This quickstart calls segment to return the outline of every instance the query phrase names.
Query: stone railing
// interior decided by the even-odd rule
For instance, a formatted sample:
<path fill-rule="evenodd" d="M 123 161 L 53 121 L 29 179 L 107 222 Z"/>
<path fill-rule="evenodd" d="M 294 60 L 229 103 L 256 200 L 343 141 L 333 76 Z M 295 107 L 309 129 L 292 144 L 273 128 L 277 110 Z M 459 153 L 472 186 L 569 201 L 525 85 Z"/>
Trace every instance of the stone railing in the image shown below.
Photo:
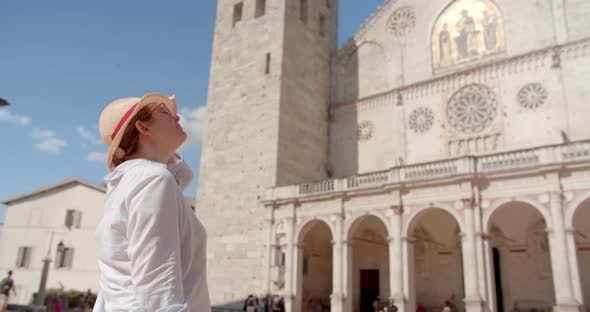
<path fill-rule="evenodd" d="M 469 156 L 426 163 L 395 167 L 390 170 L 370 173 L 337 179 L 329 179 L 321 181 L 289 186 L 275 187 L 267 190 L 263 200 L 268 201 L 297 198 L 302 198 L 311 196 L 381 187 L 389 185 L 414 183 L 426 180 L 442 179 L 457 176 L 464 176 L 522 170 L 546 166 L 582 162 L 590 162 L 590 140 L 514 151 L 482 156 Z"/>

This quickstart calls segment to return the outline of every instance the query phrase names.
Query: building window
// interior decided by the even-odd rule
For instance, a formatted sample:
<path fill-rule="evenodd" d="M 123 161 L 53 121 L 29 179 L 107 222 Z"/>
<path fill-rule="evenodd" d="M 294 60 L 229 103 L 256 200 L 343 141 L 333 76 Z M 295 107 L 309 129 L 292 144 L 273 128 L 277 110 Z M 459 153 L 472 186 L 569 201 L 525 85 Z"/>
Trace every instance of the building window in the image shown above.
<path fill-rule="evenodd" d="M 326 9 L 327 7 L 328 9 L 332 7 L 331 6 L 330 0 L 325 0 Z"/>
<path fill-rule="evenodd" d="M 237 23 L 241 21 L 242 20 L 243 10 L 243 2 L 241 2 L 234 5 L 233 18 L 233 22 L 232 27 L 235 27 Z"/>
<path fill-rule="evenodd" d="M 75 228 L 79 229 L 81 225 L 82 212 L 77 210 L 71 209 L 70 209 L 66 211 L 65 226 L 69 229 Z"/>
<path fill-rule="evenodd" d="M 325 30 L 326 25 L 325 16 L 322 14 L 320 14 L 319 19 L 319 32 L 320 36 L 324 37 L 326 29 Z"/>
<path fill-rule="evenodd" d="M 300 18 L 303 23 L 307 23 L 308 15 L 308 0 L 300 0 Z"/>
<path fill-rule="evenodd" d="M 286 256 L 285 252 L 281 252 L 280 265 L 282 267 L 286 265 Z"/>
<path fill-rule="evenodd" d="M 268 53 L 266 55 L 265 69 L 265 73 L 266 75 L 270 74 L 270 69 L 271 55 L 272 54 Z"/>
<path fill-rule="evenodd" d="M 57 269 L 61 269 L 65 268 L 70 269 L 72 268 L 74 253 L 74 249 L 69 247 L 63 247 L 63 244 L 60 248 L 59 246 L 56 255 L 55 266 Z"/>
<path fill-rule="evenodd" d="M 266 0 L 256 0 L 256 4 L 255 17 L 257 18 L 262 16 L 265 15 L 266 9 Z"/>
<path fill-rule="evenodd" d="M 306 257 L 303 257 L 303 274 L 306 275 L 308 274 L 309 263 L 309 259 L 306 255 Z"/>
<path fill-rule="evenodd" d="M 32 247 L 26 246 L 22 246 L 24 247 L 19 247 L 18 252 L 16 266 L 18 268 L 27 268 L 29 267 L 32 250 Z"/>

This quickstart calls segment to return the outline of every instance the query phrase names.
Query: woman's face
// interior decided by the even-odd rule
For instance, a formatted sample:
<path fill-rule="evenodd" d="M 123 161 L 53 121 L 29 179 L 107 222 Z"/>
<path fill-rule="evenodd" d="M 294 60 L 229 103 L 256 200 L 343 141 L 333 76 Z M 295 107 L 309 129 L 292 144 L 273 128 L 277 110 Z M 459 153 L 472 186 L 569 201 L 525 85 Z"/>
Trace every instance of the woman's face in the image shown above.
<path fill-rule="evenodd" d="M 153 106 L 150 120 L 147 123 L 151 131 L 151 138 L 156 145 L 160 148 L 163 148 L 172 152 L 179 148 L 183 144 L 187 137 L 187 135 L 178 122 L 180 117 L 174 115 L 165 104 L 158 104 Z"/>

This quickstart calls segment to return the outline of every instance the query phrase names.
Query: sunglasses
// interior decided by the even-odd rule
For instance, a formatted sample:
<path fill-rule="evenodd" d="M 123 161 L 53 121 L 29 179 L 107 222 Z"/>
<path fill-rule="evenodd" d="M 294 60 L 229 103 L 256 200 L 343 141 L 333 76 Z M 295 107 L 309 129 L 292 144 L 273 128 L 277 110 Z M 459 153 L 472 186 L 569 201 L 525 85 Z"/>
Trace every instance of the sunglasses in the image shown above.
<path fill-rule="evenodd" d="M 156 110 L 161 109 L 159 112 L 164 113 L 162 114 L 168 115 L 172 117 L 175 117 L 175 113 L 174 115 L 171 110 L 163 103 L 161 103 L 157 105 L 151 110 L 150 111 L 150 115 L 154 113 Z"/>

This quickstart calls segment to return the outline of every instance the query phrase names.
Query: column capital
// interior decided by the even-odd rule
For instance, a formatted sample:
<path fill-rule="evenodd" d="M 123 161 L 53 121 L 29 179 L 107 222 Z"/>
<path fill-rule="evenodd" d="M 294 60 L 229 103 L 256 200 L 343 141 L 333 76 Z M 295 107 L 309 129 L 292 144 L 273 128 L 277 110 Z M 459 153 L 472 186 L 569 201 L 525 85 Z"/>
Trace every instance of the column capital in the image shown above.
<path fill-rule="evenodd" d="M 403 214 L 403 205 L 401 204 L 397 205 L 393 205 L 389 207 L 392 209 L 395 216 L 399 216 Z"/>
<path fill-rule="evenodd" d="M 342 245 L 344 241 L 336 239 L 337 240 L 331 240 L 330 242 L 333 246 L 338 244 Z"/>
<path fill-rule="evenodd" d="M 466 209 L 473 209 L 474 207 L 474 199 L 472 198 L 465 198 L 460 201 L 463 203 L 463 208 Z"/>
<path fill-rule="evenodd" d="M 415 238 L 408 236 L 402 236 L 401 239 L 402 242 L 407 242 L 405 243 L 413 244 L 416 240 Z"/>

